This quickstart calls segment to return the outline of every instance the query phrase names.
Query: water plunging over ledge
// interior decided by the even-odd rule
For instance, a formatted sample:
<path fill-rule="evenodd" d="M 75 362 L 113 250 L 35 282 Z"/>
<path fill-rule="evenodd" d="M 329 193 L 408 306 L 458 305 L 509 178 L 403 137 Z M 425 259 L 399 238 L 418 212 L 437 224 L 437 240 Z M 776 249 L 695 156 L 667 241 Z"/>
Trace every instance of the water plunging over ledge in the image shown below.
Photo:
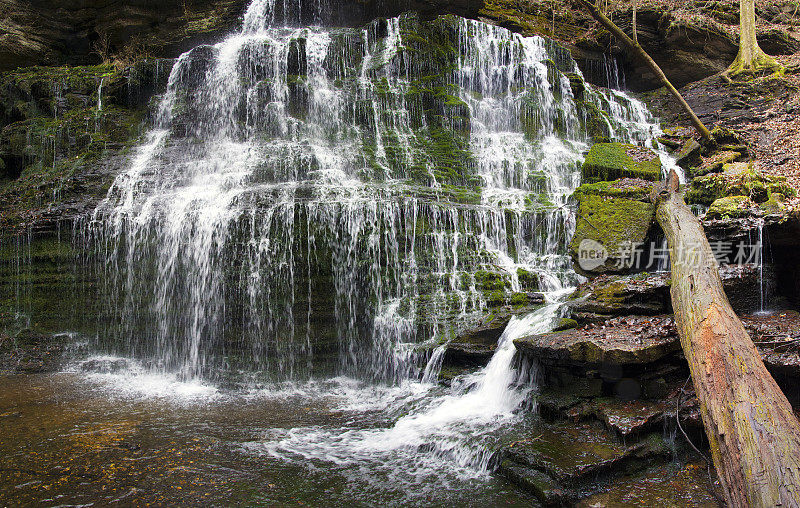
<path fill-rule="evenodd" d="M 503 29 L 450 16 L 424 23 L 410 15 L 372 22 L 365 30 L 274 26 L 269 2 L 252 2 L 241 31 L 215 46 L 201 46 L 182 55 L 174 65 L 152 128 L 127 171 L 122 173 L 83 230 L 86 243 L 103 271 L 107 323 L 94 346 L 101 352 L 135 357 L 159 372 L 180 372 L 183 378 L 215 378 L 222 372 L 261 372 L 276 381 L 342 374 L 394 383 L 422 376 L 430 349 L 418 345 L 445 341 L 487 310 L 487 291 L 479 279 L 483 272 L 500 272 L 508 281 L 501 291 L 519 292 L 518 268 L 536 273 L 542 290 L 554 290 L 576 281 L 564 249 L 574 224 L 567 198 L 579 182 L 578 167 L 587 144 L 582 112 L 564 72 L 579 72 L 567 53 L 541 38 L 522 38 Z M 656 124 L 640 104 L 621 93 L 588 89 L 584 101 L 607 111 L 608 132 L 618 139 L 644 141 L 657 133 Z"/>
<path fill-rule="evenodd" d="M 241 439 L 243 452 L 298 466 L 333 465 L 346 476 L 364 470 L 402 482 L 425 483 L 433 477 L 486 481 L 500 430 L 517 424 L 535 386 L 535 368 L 515 360 L 513 338 L 549 331 L 560 316 L 561 300 L 578 280 L 565 250 L 575 225 L 568 197 L 580 182 L 579 167 L 590 141 L 587 118 L 595 111 L 611 139 L 644 143 L 659 135 L 657 123 L 640 103 L 621 92 L 586 88 L 577 98 L 570 83 L 581 75 L 567 52 L 541 37 L 523 38 L 504 29 L 451 16 L 423 22 L 412 14 L 373 22 L 361 30 L 319 26 L 323 18 L 294 5 L 253 0 L 239 31 L 214 46 L 198 46 L 177 59 L 147 135 L 98 208 L 80 226 L 78 238 L 101 281 L 99 331 L 87 347 L 96 355 L 75 366 L 75 372 L 121 397 L 188 400 L 224 404 L 232 385 L 237 398 L 293 398 L 301 405 L 354 415 L 350 421 L 292 418 Z M 548 299 L 544 306 L 510 321 L 487 367 L 456 379 L 448 389 L 436 384 L 446 342 L 487 315 L 494 300 L 528 302 L 523 279 L 533 276 Z"/>

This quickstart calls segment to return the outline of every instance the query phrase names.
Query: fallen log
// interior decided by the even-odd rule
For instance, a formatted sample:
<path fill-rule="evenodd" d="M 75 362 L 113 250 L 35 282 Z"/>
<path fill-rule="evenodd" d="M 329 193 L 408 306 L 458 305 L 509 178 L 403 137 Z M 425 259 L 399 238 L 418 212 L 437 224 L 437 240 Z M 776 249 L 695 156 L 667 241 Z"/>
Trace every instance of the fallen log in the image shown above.
<path fill-rule="evenodd" d="M 656 217 L 669 242 L 672 271 L 671 298 L 682 348 L 689 365 L 713 460 L 730 507 L 800 507 L 800 425 L 789 402 L 765 367 L 755 346 L 730 304 L 724 292 L 719 274 L 719 268 L 701 225 L 678 192 L 678 178 L 673 170 L 666 183 L 656 189 L 651 197 L 657 205 Z"/>

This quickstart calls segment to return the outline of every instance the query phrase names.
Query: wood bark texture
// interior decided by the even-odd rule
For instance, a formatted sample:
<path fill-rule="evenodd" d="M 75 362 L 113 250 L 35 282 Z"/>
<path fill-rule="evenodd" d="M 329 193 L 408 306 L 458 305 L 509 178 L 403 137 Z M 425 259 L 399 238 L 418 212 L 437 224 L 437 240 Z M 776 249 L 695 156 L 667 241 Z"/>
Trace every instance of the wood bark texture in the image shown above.
<path fill-rule="evenodd" d="M 671 298 L 682 348 L 689 365 L 714 463 L 727 498 L 730 507 L 800 507 L 800 426 L 789 402 L 767 370 L 756 348 L 726 297 L 719 274 L 719 268 L 701 225 L 677 191 L 677 176 L 673 171 L 666 185 L 654 197 L 657 204 L 656 218 L 667 236 L 670 249 L 672 272 Z"/>
<path fill-rule="evenodd" d="M 740 0 L 740 31 L 739 50 L 736 58 L 725 73 L 726 76 L 737 76 L 743 74 L 755 74 L 759 72 L 777 70 L 781 67 L 776 60 L 765 53 L 758 44 L 756 34 L 756 18 L 754 0 Z"/>

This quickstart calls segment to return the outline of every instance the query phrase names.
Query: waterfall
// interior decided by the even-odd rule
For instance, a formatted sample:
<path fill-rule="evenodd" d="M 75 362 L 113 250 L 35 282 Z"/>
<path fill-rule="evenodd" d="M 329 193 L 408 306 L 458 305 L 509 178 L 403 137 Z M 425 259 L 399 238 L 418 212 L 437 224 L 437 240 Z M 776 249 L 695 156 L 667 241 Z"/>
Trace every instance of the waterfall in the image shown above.
<path fill-rule="evenodd" d="M 501 274 L 500 296 L 520 293 L 519 267 L 539 275 L 541 290 L 558 290 L 577 281 L 565 249 L 575 221 L 567 198 L 579 182 L 579 166 L 588 143 L 566 73 L 580 73 L 568 54 L 539 37 L 523 38 L 504 29 L 448 15 L 426 23 L 411 15 L 373 22 L 361 30 L 300 25 L 321 17 L 298 6 L 254 0 L 247 9 L 241 30 L 218 44 L 193 48 L 175 61 L 149 133 L 83 229 L 83 238 L 101 275 L 104 309 L 95 350 L 137 358 L 152 371 L 178 373 L 184 378 L 216 378 L 233 372 L 257 372 L 275 381 L 341 374 L 393 383 L 425 377 L 432 350 L 485 315 L 489 292 L 475 275 L 484 271 Z M 640 103 L 620 92 L 589 89 L 589 101 L 602 111 L 614 138 L 643 143 L 657 135 L 657 123 Z"/>
<path fill-rule="evenodd" d="M 97 103 L 96 108 L 98 117 L 102 114 L 103 108 L 102 96 L 103 90 L 104 77 L 101 77 L 98 87 L 97 94 L 98 98 L 97 99 Z"/>
<path fill-rule="evenodd" d="M 598 112 L 609 139 L 649 145 L 661 131 L 642 103 L 621 92 L 587 87 L 579 99 L 572 88 L 582 75 L 567 52 L 546 39 L 516 35 L 502 28 L 449 15 L 425 22 L 410 13 L 355 29 L 322 27 L 326 5 L 252 0 L 240 30 L 215 45 L 198 46 L 176 59 L 148 132 L 91 217 L 79 226 L 89 265 L 99 274 L 102 310 L 93 349 L 103 359 L 129 358 L 128 384 L 161 395 L 179 385 L 192 396 L 219 395 L 216 381 L 248 382 L 246 393 L 301 393 L 340 411 L 382 415 L 380 425 L 270 429 L 252 449 L 288 460 L 318 459 L 330 464 L 370 464 L 413 476 L 450 467 L 460 478 L 487 475 L 499 428 L 516 421 L 535 384 L 535 366 L 518 364 L 513 339 L 550 330 L 562 314 L 562 301 L 578 280 L 566 251 L 576 221 L 570 196 L 580 182 L 580 165 L 591 141 L 585 125 L 592 110 Z M 489 314 L 497 302 L 526 304 L 530 290 L 544 291 L 547 302 L 532 313 L 511 318 L 487 367 L 456 378 L 448 389 L 437 384 L 448 341 Z M 521 272 L 539 281 L 535 289 L 524 288 Z"/>
<path fill-rule="evenodd" d="M 555 293 L 547 305 L 523 318 L 513 317 L 498 342 L 497 350 L 486 367 L 464 378 L 447 393 L 442 395 L 422 397 L 401 386 L 388 394 L 397 407 L 413 407 L 413 411 L 400 417 L 387 428 L 355 430 L 343 429 L 298 428 L 271 433 L 266 442 L 254 444 L 257 449 L 284 460 L 321 460 L 339 465 L 346 464 L 379 462 L 392 472 L 393 477 L 414 476 L 424 477 L 433 471 L 445 471 L 463 477 L 479 477 L 489 473 L 496 430 L 514 419 L 518 409 L 535 387 L 535 373 L 523 369 L 519 372 L 511 368 L 515 352 L 513 340 L 528 334 L 541 333 L 551 330 L 561 306 L 557 299 L 570 290 Z M 383 397 L 371 402 L 376 406 L 390 406 Z M 364 394 L 360 392 L 359 404 L 364 405 Z"/>

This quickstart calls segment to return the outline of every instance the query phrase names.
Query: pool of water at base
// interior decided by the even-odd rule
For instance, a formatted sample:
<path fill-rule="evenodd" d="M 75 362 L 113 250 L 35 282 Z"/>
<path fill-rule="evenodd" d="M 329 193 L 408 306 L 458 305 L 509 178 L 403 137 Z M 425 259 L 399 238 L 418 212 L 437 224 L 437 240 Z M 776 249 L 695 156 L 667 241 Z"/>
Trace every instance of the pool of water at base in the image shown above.
<path fill-rule="evenodd" d="M 266 389 L 226 391 L 208 385 L 120 375 L 61 372 L 0 377 L 0 506 L 213 505 L 281 506 L 292 505 L 331 506 L 421 505 L 430 506 L 534 506 L 536 500 L 503 480 L 488 474 L 465 474 L 463 468 L 431 466 L 423 449 L 418 452 L 419 462 L 392 456 L 392 452 L 376 455 L 375 460 L 348 461 L 334 453 L 329 457 L 285 457 L 270 451 L 270 445 L 286 437 L 294 429 L 318 430 L 321 436 L 335 436 L 391 427 L 405 413 L 430 399 L 429 391 L 445 389 L 420 383 L 384 390 L 344 379 Z M 514 433 L 514 424 L 503 431 Z M 446 464 L 446 458 L 438 458 L 439 465 Z"/>

